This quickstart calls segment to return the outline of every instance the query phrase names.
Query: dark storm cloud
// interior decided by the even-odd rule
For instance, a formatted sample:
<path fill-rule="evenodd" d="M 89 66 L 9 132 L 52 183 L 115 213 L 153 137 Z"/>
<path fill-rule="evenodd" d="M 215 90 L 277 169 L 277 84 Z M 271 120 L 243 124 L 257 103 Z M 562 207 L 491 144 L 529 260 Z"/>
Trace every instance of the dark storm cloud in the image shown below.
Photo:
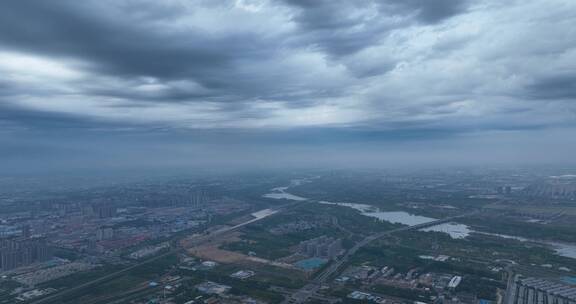
<path fill-rule="evenodd" d="M 378 3 L 371 1 L 339 1 L 321 0 L 317 1 L 305 0 L 285 0 L 285 2 L 299 9 L 293 20 L 300 26 L 303 33 L 303 40 L 305 44 L 314 45 L 321 48 L 334 55 L 341 56 L 353 53 L 371 45 L 379 39 L 389 30 L 399 25 L 385 23 L 379 18 L 371 18 L 366 12 L 362 12 L 362 9 L 369 5 Z M 372 13 L 378 10 L 372 10 Z"/>
<path fill-rule="evenodd" d="M 161 19 L 168 19 L 178 13 L 161 5 L 141 5 L 137 3 L 122 6 L 115 16 L 106 16 L 111 11 L 102 11 L 95 1 L 14 1 L 10 0 L 3 3 L 0 12 L 0 39 L 4 47 L 52 56 L 78 58 L 90 62 L 92 69 L 100 70 L 104 73 L 129 77 L 138 76 L 147 76 L 169 79 L 191 78 L 208 87 L 221 88 L 227 85 L 226 81 L 227 71 L 232 71 L 233 59 L 248 56 L 266 56 L 264 41 L 250 34 L 229 36 L 225 34 L 217 35 L 193 29 L 185 32 L 169 31 L 150 25 L 148 19 L 139 20 L 133 16 L 134 10 L 149 12 L 146 16 Z"/>
<path fill-rule="evenodd" d="M 388 1 L 392 7 L 396 8 L 400 12 L 407 14 L 415 14 L 418 21 L 428 24 L 432 24 L 440 22 L 457 15 L 465 12 L 469 5 L 469 0 L 436 0 L 432 1 L 426 0 L 391 0 L 393 1 Z"/>
<path fill-rule="evenodd" d="M 267 61 L 276 65 L 276 58 L 284 55 L 276 53 L 286 47 L 284 40 L 289 37 L 269 38 L 250 32 L 218 32 L 202 30 L 192 26 L 181 29 L 174 29 L 153 23 L 169 22 L 183 14 L 178 5 L 149 2 L 125 2 L 121 5 L 101 5 L 112 2 L 62 0 L 57 2 L 41 1 L 22 1 L 10 0 L 2 3 L 0 11 L 0 39 L 3 48 L 62 59 L 80 59 L 83 63 L 78 67 L 98 75 L 116 77 L 127 82 L 128 87 L 107 87 L 80 85 L 88 96 L 113 97 L 139 101 L 164 102 L 200 101 L 233 102 L 255 98 L 289 100 L 291 106 L 306 106 L 314 103 L 311 98 L 304 98 L 298 91 L 304 83 L 299 83 L 300 71 L 295 71 L 288 80 L 285 76 L 289 71 L 271 72 L 256 70 L 248 73 L 243 69 Z M 166 89 L 154 93 L 138 92 L 128 89 L 139 85 L 132 80 L 139 77 L 153 77 L 158 82 L 181 81 L 193 81 L 201 87 L 197 90 L 167 85 Z M 342 48 L 357 49 L 370 42 L 361 37 L 349 41 Z M 336 96 L 343 94 L 338 90 L 316 90 L 314 97 Z M 198 1 L 198 5 L 216 5 Z M 366 39 L 372 34 L 366 33 Z"/>
<path fill-rule="evenodd" d="M 557 71 L 574 71 L 574 42 L 570 34 L 576 19 L 573 4 L 563 2 L 556 5 L 539 1 L 455 0 L 247 0 L 241 1 L 61 0 L 53 1 L 5 0 L 0 5 L 0 133 L 29 137 L 29 141 L 4 152 L 9 156 L 19 149 L 30 151 L 34 141 L 42 142 L 48 151 L 60 151 L 63 160 L 67 149 L 49 148 L 61 146 L 84 146 L 105 153 L 105 147 L 122 146 L 120 154 L 130 155 L 131 147 L 143 150 L 163 141 L 154 135 L 158 133 L 174 141 L 171 145 L 187 152 L 175 142 L 193 145 L 213 144 L 220 150 L 236 151 L 222 143 L 261 148 L 267 145 L 283 148 L 321 145 L 340 150 L 335 145 L 360 146 L 362 142 L 397 142 L 456 139 L 480 132 L 545 130 L 552 127 L 569 127 L 574 106 L 564 102 L 540 107 L 542 101 L 576 99 L 575 74 Z M 119 136 L 135 135 L 128 144 Z M 86 134 L 97 144 L 87 145 Z M 41 135 L 51 133 L 50 142 Z M 207 149 L 201 155 L 209 155 L 213 150 Z"/>
<path fill-rule="evenodd" d="M 204 70 L 208 67 L 225 63 L 227 56 L 213 52 L 201 45 L 194 45 L 194 40 L 201 41 L 203 37 L 192 35 L 187 40 L 192 42 L 185 46 L 182 37 L 167 37 L 163 40 L 153 29 L 145 25 L 141 26 L 120 20 L 92 14 L 92 9 L 82 10 L 82 5 L 90 5 L 85 3 L 78 5 L 77 1 L 61 1 L 55 2 L 37 1 L 33 4 L 29 1 L 8 1 L 0 12 L 0 19 L 3 24 L 0 28 L 0 39 L 9 46 L 34 52 L 56 56 L 80 57 L 95 62 L 97 67 L 106 69 L 111 72 L 133 75 L 145 74 L 170 77 L 196 70 Z"/>
<path fill-rule="evenodd" d="M 302 28 L 305 43 L 315 45 L 337 56 L 341 56 L 351 54 L 373 45 L 394 29 L 410 25 L 416 22 L 428 24 L 433 24 L 465 12 L 468 5 L 467 0 L 440 0 L 436 1 L 422 0 L 399 0 L 377 1 L 366 0 L 354 1 L 326 0 L 283 0 L 287 3 L 300 9 L 294 19 Z M 377 71 L 378 75 L 385 71 Z M 372 76 L 371 72 L 367 76 Z"/>
<path fill-rule="evenodd" d="M 572 100 L 576 100 L 576 73 L 564 73 L 555 75 L 548 76 L 537 79 L 531 84 L 527 86 L 528 95 L 535 99 L 554 100 L 559 99 Z"/>

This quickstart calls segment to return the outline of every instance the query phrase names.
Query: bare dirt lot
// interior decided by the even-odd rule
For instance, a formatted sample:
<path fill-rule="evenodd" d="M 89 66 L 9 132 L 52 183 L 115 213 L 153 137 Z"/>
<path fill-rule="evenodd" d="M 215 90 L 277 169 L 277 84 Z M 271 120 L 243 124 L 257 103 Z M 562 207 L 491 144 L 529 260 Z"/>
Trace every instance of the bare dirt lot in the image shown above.
<path fill-rule="evenodd" d="M 239 240 L 241 233 L 237 232 L 233 232 L 224 236 L 219 237 L 211 242 L 197 246 L 189 248 L 188 251 L 190 254 L 203 259 L 211 260 L 222 263 L 237 263 L 242 262 L 248 260 L 249 256 L 239 253 L 225 250 L 218 248 L 223 244 L 230 242 L 234 242 Z"/>
<path fill-rule="evenodd" d="M 238 232 L 233 232 L 223 236 L 220 236 L 216 239 L 204 244 L 192 247 L 187 250 L 189 254 L 205 260 L 210 260 L 222 263 L 231 263 L 244 264 L 257 263 L 289 269 L 296 269 L 293 265 L 285 263 L 273 261 L 261 258 L 249 256 L 238 252 L 229 251 L 224 249 L 221 249 L 220 246 L 226 243 L 239 241 L 242 233 Z"/>

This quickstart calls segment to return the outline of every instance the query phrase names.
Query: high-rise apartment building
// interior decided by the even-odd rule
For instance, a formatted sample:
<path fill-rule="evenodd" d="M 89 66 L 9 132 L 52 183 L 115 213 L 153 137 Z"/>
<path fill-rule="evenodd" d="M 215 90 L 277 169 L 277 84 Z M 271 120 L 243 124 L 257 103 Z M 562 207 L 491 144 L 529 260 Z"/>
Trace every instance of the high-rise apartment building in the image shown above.
<path fill-rule="evenodd" d="M 21 266 L 25 266 L 34 263 L 48 260 L 51 256 L 51 251 L 47 244 L 46 240 L 44 238 L 36 237 L 32 238 L 20 237 L 14 238 L 6 238 L 0 239 L 0 270 L 4 271 L 13 269 Z"/>

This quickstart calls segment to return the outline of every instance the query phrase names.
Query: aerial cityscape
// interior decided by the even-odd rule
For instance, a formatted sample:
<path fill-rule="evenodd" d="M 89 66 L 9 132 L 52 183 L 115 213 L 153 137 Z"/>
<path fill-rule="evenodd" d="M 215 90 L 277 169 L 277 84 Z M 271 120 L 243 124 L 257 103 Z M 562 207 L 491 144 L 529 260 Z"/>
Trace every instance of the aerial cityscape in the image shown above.
<path fill-rule="evenodd" d="M 419 171 L 345 170 L 231 174 L 219 176 L 174 176 L 168 181 L 137 181 L 109 186 L 52 192 L 4 189 L 0 197 L 2 204 L 0 262 L 2 274 L 2 303 L 305 303 L 309 302 L 438 303 L 547 303 L 570 304 L 576 302 L 576 235 L 573 224 L 576 220 L 576 175 L 565 174 L 571 169 L 515 168 L 505 169 L 488 168 L 484 169 L 441 169 Z M 6 186 L 17 180 L 3 179 Z"/>
<path fill-rule="evenodd" d="M 81 0 L 4 0 L 0 2 L 0 304 L 576 304 L 576 0 Z"/>

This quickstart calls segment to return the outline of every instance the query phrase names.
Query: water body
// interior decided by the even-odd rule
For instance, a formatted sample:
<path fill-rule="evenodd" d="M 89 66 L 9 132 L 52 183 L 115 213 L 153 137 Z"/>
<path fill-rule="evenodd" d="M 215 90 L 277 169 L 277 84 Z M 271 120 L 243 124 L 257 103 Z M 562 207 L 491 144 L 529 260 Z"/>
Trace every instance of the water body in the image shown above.
<path fill-rule="evenodd" d="M 509 239 L 513 239 L 524 242 L 531 242 L 541 244 L 554 249 L 558 255 L 576 259 L 576 244 L 571 244 L 539 240 L 534 240 L 522 237 L 509 235 L 489 233 L 476 231 L 464 224 L 455 223 L 451 222 L 420 229 L 422 231 L 430 231 L 446 233 L 455 239 L 463 239 L 474 233 L 494 236 Z M 361 215 L 377 218 L 384 221 L 412 226 L 437 220 L 438 219 L 416 215 L 403 211 L 383 211 L 374 206 L 364 204 L 321 201 L 317 203 L 348 207 L 360 211 Z M 278 187 L 272 189 L 270 193 L 263 195 L 265 197 L 275 199 L 285 199 L 299 201 L 305 201 L 310 199 L 291 194 L 287 191 L 290 187 Z M 297 185 L 294 181 L 292 184 Z"/>
<path fill-rule="evenodd" d="M 555 242 L 551 242 L 547 241 L 545 243 L 554 248 L 557 254 L 563 256 L 572 258 L 576 259 L 576 245 L 572 244 L 561 243 Z"/>
<path fill-rule="evenodd" d="M 403 211 L 383 211 L 373 206 L 364 204 L 346 203 L 338 203 L 322 201 L 319 203 L 349 207 L 360 211 L 362 215 L 378 218 L 378 219 L 389 222 L 398 224 L 402 224 L 411 226 L 431 222 L 438 219 L 416 215 Z M 463 224 L 451 223 L 445 223 L 425 228 L 419 230 L 424 231 L 430 231 L 443 232 L 448 234 L 453 238 L 458 239 L 467 237 L 472 231 L 469 227 Z"/>
<path fill-rule="evenodd" d="M 419 229 L 422 231 L 426 231 L 443 232 L 449 234 L 452 238 L 459 239 L 463 239 L 469 236 L 473 231 L 469 226 L 462 224 L 450 222 L 449 223 L 445 223 L 430 227 Z"/>
<path fill-rule="evenodd" d="M 318 203 L 331 205 L 335 205 L 347 207 L 360 211 L 362 215 L 393 223 L 408 225 L 410 226 L 430 222 L 438 219 L 411 214 L 403 211 L 383 211 L 376 207 L 367 204 L 349 203 L 322 201 L 318 201 Z M 466 238 L 471 231 L 466 225 L 454 223 L 446 223 L 422 229 L 424 231 L 434 231 L 447 233 L 454 238 Z M 264 197 L 276 199 L 284 199 L 300 201 L 309 200 L 306 198 L 294 195 L 287 192 L 288 187 L 278 187 L 272 189 L 270 193 L 264 195 Z"/>
<path fill-rule="evenodd" d="M 334 202 L 320 201 L 319 203 L 325 204 L 342 206 L 352 208 L 358 210 L 362 215 L 377 218 L 381 220 L 386 221 L 393 223 L 408 225 L 415 225 L 430 222 L 435 220 L 435 219 L 427 217 L 410 214 L 406 212 L 402 211 L 383 211 L 373 206 L 364 204 L 348 203 L 338 203 Z"/>

